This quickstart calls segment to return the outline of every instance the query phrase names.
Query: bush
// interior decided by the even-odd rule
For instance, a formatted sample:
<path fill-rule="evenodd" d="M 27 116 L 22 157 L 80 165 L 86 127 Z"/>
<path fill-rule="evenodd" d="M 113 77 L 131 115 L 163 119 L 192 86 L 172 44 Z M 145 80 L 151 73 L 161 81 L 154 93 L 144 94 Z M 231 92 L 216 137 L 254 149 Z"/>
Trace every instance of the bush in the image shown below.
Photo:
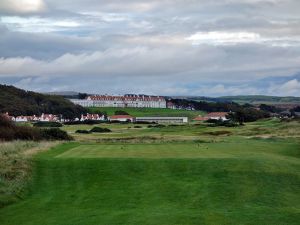
<path fill-rule="evenodd" d="M 138 128 L 136 129 L 142 128 L 142 126 L 134 126 L 134 128 Z"/>
<path fill-rule="evenodd" d="M 106 121 L 100 121 L 90 120 L 86 120 L 84 121 L 72 121 L 66 122 L 63 124 L 68 125 L 79 125 L 83 124 L 88 125 L 92 125 L 104 123 Z"/>
<path fill-rule="evenodd" d="M 4 127 L 8 128 L 8 127 L 12 128 L 14 125 L 14 123 L 7 118 L 6 115 L 2 114 L 0 114 L 0 127 Z"/>
<path fill-rule="evenodd" d="M 14 139 L 21 140 L 30 140 L 37 141 L 43 139 L 43 135 L 41 134 L 41 130 L 36 128 L 20 126 L 21 127 L 16 127 L 15 132 Z M 47 139 L 46 137 L 45 139 Z"/>
<path fill-rule="evenodd" d="M 13 128 L 5 127 L 1 127 L 0 125 L 0 141 L 11 141 L 15 139 L 15 130 Z"/>
<path fill-rule="evenodd" d="M 106 133 L 111 132 L 111 130 L 107 128 L 95 127 L 91 129 L 90 132 L 99 133 Z"/>
<path fill-rule="evenodd" d="M 91 132 L 87 130 L 78 130 L 74 133 L 85 134 L 90 134 Z"/>
<path fill-rule="evenodd" d="M 66 132 L 61 130 L 58 128 L 44 129 L 40 129 L 35 127 L 21 126 L 17 126 L 6 117 L 2 115 L 2 117 L 0 114 L 0 140 L 8 141 L 17 140 L 31 140 L 35 141 L 44 140 L 72 140 L 72 136 L 71 138 Z"/>
<path fill-rule="evenodd" d="M 233 121 L 229 120 L 227 120 L 225 121 L 221 120 L 210 119 L 205 122 L 210 123 L 210 127 L 216 127 L 220 126 L 231 127 L 235 127 L 239 126 L 239 124 Z"/>
<path fill-rule="evenodd" d="M 229 131 L 213 131 L 211 132 L 205 132 L 202 134 L 206 134 L 215 136 L 226 135 L 230 135 L 233 133 Z"/>
<path fill-rule="evenodd" d="M 158 124 L 156 125 L 148 125 L 148 128 L 163 128 L 167 126 L 162 124 Z"/>
<path fill-rule="evenodd" d="M 117 110 L 116 112 L 115 110 L 115 115 L 130 115 L 126 112 L 121 110 Z"/>
<path fill-rule="evenodd" d="M 41 134 L 43 139 L 50 140 L 73 140 L 73 138 L 67 134 L 68 133 L 58 128 L 51 128 L 49 129 L 41 129 Z"/>
<path fill-rule="evenodd" d="M 172 127 L 184 126 L 185 125 L 177 124 L 171 124 L 167 126 Z"/>
<path fill-rule="evenodd" d="M 134 122 L 134 124 L 158 124 L 155 122 L 141 121 L 138 121 Z"/>
<path fill-rule="evenodd" d="M 131 120 L 128 119 L 127 121 L 116 121 L 118 120 L 114 121 L 109 121 L 110 124 L 127 124 L 131 123 Z"/>
<path fill-rule="evenodd" d="M 62 127 L 62 124 L 58 122 L 37 122 L 32 125 L 35 127 Z"/>

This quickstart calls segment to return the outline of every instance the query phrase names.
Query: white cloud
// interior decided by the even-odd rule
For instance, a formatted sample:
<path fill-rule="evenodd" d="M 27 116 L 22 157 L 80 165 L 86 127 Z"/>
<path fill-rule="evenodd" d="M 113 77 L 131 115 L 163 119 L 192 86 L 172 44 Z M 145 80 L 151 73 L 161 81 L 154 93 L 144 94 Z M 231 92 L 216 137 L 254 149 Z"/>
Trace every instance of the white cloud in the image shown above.
<path fill-rule="evenodd" d="M 259 33 L 243 32 L 229 32 L 215 31 L 210 32 L 199 32 L 192 35 L 186 38 L 186 40 L 191 41 L 195 45 L 226 45 L 249 44 L 264 44 L 272 46 L 283 47 L 296 46 L 300 46 L 300 36 L 286 37 L 275 37 L 277 36 L 269 37 L 262 37 Z"/>
<path fill-rule="evenodd" d="M 268 89 L 269 94 L 276 95 L 294 96 L 300 96 L 300 81 L 296 79 L 293 79 L 291 80 L 279 85 L 273 85 Z"/>
<path fill-rule="evenodd" d="M 41 12 L 46 10 L 46 5 L 44 1 L 42 0 L 1 0 L 0 5 L 0 11 L 2 11 L 10 13 L 30 13 Z"/>
<path fill-rule="evenodd" d="M 225 45 L 228 44 L 249 43 L 254 43 L 260 41 L 261 38 L 259 34 L 255 33 L 245 32 L 222 32 L 216 31 L 212 32 L 199 32 L 190 36 L 185 39 L 191 42 L 196 45 L 201 44 Z"/>
<path fill-rule="evenodd" d="M 13 16 L 4 16 L 1 18 L 1 22 L 5 24 L 7 28 L 11 30 L 16 31 L 35 33 L 47 32 L 62 31 L 74 28 L 78 28 L 83 25 L 78 21 L 76 21 L 69 19 L 61 19 L 57 20 L 52 18 L 30 17 L 29 18 L 25 17 Z"/>

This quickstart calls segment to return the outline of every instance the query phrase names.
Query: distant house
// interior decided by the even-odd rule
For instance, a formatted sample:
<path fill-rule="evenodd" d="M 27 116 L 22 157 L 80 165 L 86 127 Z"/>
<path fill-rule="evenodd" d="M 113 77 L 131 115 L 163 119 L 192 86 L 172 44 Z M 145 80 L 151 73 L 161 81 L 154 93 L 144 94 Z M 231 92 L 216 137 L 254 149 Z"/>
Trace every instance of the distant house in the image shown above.
<path fill-rule="evenodd" d="M 225 121 L 229 119 L 227 119 L 228 113 L 229 112 L 210 112 L 212 113 L 208 113 L 206 116 L 202 116 L 200 115 L 193 119 L 193 121 L 206 121 L 211 119 L 212 120 L 221 120 Z"/>
<path fill-rule="evenodd" d="M 210 118 L 208 119 L 217 120 L 221 120 L 225 121 L 228 120 L 226 116 L 228 116 L 229 113 L 227 112 L 212 112 L 206 115 L 206 117 Z"/>
<path fill-rule="evenodd" d="M 44 113 L 40 116 L 32 115 L 34 116 L 15 116 L 17 117 L 10 116 L 7 112 L 5 115 L 11 120 L 15 122 L 35 122 L 39 121 L 44 122 L 56 122 L 60 121 L 59 116 L 51 114 L 44 114 Z"/>
<path fill-rule="evenodd" d="M 29 122 L 30 120 L 30 118 L 26 116 L 18 116 L 14 118 L 13 121 L 18 122 Z"/>
<path fill-rule="evenodd" d="M 136 122 L 141 122 L 158 123 L 173 123 L 175 124 L 188 123 L 188 117 L 137 117 L 136 120 Z"/>
<path fill-rule="evenodd" d="M 205 121 L 209 120 L 209 117 L 199 115 L 198 117 L 197 115 L 197 117 L 192 120 L 194 121 Z"/>
<path fill-rule="evenodd" d="M 43 113 L 40 118 L 39 121 L 44 122 L 55 122 L 59 121 L 59 117 L 57 115 L 49 114 L 45 114 Z"/>
<path fill-rule="evenodd" d="M 108 120 L 114 122 L 114 121 L 121 122 L 135 122 L 135 118 L 129 115 L 116 115 L 108 117 Z"/>
<path fill-rule="evenodd" d="M 92 120 L 97 121 L 104 121 L 105 119 L 104 115 L 100 116 L 99 114 L 89 114 L 85 115 L 81 115 L 80 121 Z"/>

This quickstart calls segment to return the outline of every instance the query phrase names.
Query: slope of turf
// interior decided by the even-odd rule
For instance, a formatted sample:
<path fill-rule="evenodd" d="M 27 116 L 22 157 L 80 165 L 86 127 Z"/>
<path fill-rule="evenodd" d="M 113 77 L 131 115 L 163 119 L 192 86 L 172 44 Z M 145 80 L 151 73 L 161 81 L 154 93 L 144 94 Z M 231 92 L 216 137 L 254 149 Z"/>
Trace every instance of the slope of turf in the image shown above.
<path fill-rule="evenodd" d="M 126 156 L 126 151 L 159 154 L 156 148 L 167 151 L 170 155 L 173 149 L 182 152 L 193 153 L 195 144 L 185 147 L 179 144 L 157 145 L 135 145 L 129 146 L 117 145 L 84 145 L 73 143 L 62 145 L 46 153 L 40 154 L 35 160 L 34 174 L 27 197 L 18 203 L 11 205 L 0 210 L 0 217 L 1 225 L 12 224 L 30 225 L 35 224 L 53 225 L 61 224 L 65 225 L 78 224 L 131 224 L 158 224 L 162 225 L 189 224 L 274 224 L 279 225 L 298 224 L 300 217 L 300 182 L 299 143 L 292 141 L 287 142 L 274 140 L 239 140 L 245 144 L 236 146 L 232 143 L 223 143 L 224 147 L 219 149 L 212 143 L 204 143 L 215 157 L 207 156 L 199 157 L 194 159 L 178 156 L 173 158 L 163 157 L 154 159 L 145 157 L 123 157 L 120 151 Z M 121 157 L 117 157 L 111 152 L 111 158 L 102 156 L 103 152 L 108 155 L 107 146 L 113 146 L 110 151 L 118 151 Z M 92 155 L 87 158 L 83 157 L 85 152 L 90 155 L 92 150 Z M 227 157 L 217 157 L 218 155 L 227 154 Z"/>

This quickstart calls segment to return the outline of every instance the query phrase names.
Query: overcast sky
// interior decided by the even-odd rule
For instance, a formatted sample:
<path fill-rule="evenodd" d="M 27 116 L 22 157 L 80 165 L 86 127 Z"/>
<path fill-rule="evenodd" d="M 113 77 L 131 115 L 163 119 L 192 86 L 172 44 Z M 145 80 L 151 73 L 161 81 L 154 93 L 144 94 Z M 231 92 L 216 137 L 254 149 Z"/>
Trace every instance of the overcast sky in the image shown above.
<path fill-rule="evenodd" d="M 24 89 L 44 92 L 53 91 L 78 91 L 92 93 L 112 94 L 139 93 L 161 95 L 191 95 L 214 96 L 259 94 L 289 96 L 300 96 L 300 0 L 119 0 L 0 0 L 0 83 L 12 84 Z"/>

